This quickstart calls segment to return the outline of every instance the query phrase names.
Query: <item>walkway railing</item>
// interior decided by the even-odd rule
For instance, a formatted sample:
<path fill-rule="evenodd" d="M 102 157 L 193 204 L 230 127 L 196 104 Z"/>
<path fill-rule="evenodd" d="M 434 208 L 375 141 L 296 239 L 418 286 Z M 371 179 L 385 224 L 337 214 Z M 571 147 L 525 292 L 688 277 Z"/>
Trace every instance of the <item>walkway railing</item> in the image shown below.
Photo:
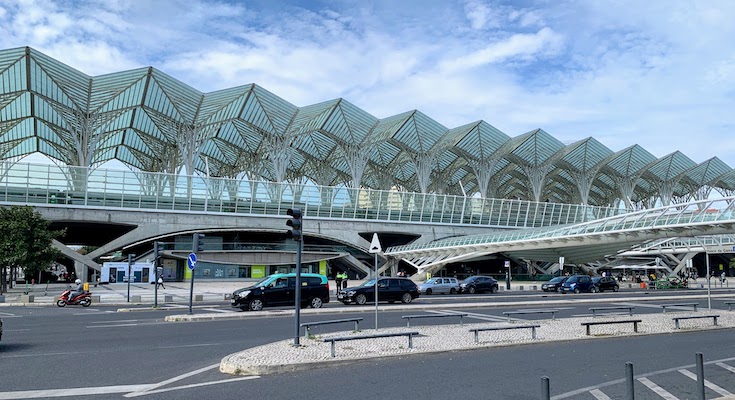
<path fill-rule="evenodd" d="M 248 215 L 284 215 L 288 208 L 301 207 L 306 217 L 342 219 L 520 228 L 547 227 L 584 222 L 624 214 L 626 210 L 603 207 L 503 199 L 493 199 L 446 195 L 339 187 L 180 175 L 108 169 L 91 169 L 80 167 L 3 162 L 0 166 L 0 203 L 41 204 L 60 206 L 138 209 L 180 212 L 230 213 Z"/>

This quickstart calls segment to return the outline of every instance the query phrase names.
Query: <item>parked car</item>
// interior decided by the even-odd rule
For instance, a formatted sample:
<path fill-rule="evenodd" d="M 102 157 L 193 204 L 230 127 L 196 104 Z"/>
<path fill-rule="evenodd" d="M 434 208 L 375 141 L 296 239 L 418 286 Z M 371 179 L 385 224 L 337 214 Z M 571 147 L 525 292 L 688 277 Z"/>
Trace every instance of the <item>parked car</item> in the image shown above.
<path fill-rule="evenodd" d="M 594 284 L 591 277 L 586 275 L 573 275 L 566 280 L 561 286 L 560 291 L 565 294 L 568 292 L 580 293 L 581 292 L 597 292 L 597 288 Z"/>
<path fill-rule="evenodd" d="M 463 280 L 460 284 L 460 293 L 467 293 L 471 294 L 485 292 L 496 293 L 498 290 L 498 282 L 494 278 L 486 276 L 471 276 Z"/>
<path fill-rule="evenodd" d="M 440 294 L 445 293 L 454 294 L 459 292 L 459 281 L 455 278 L 434 277 L 434 278 L 428 279 L 425 283 L 418 285 L 419 291 L 420 293 L 424 293 L 428 295 L 435 294 Z"/>
<path fill-rule="evenodd" d="M 392 303 L 399 301 L 405 303 L 409 303 L 420 296 L 418 287 L 414 282 L 407 278 L 388 277 L 378 279 L 378 301 L 385 301 Z M 358 286 L 345 288 L 338 293 L 338 300 L 346 304 L 354 303 L 360 305 L 375 301 L 375 279 L 371 279 Z"/>
<path fill-rule="evenodd" d="M 602 292 L 606 290 L 611 290 L 615 292 L 619 291 L 619 285 L 617 281 L 614 277 L 610 276 L 606 276 L 604 277 L 593 277 L 592 280 L 594 284 L 597 288 L 597 291 Z"/>
<path fill-rule="evenodd" d="M 237 307 L 243 310 L 260 311 L 263 307 L 295 305 L 296 273 L 274 274 L 264 278 L 250 287 L 239 289 L 233 292 L 231 302 L 232 307 Z M 321 308 L 324 303 L 329 303 L 329 289 L 327 277 L 322 275 L 310 273 L 301 273 L 301 307 Z"/>
<path fill-rule="evenodd" d="M 563 283 L 569 278 L 565 276 L 561 276 L 559 277 L 555 277 L 547 282 L 546 282 L 541 285 L 542 291 L 550 291 L 557 292 L 559 291 L 562 284 Z"/>

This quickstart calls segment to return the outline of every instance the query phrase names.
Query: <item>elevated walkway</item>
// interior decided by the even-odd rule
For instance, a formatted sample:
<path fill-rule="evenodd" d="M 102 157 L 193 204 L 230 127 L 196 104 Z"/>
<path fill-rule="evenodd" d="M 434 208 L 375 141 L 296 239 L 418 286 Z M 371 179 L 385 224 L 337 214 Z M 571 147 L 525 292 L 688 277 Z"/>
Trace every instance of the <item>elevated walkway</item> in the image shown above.
<path fill-rule="evenodd" d="M 385 255 L 400 258 L 417 268 L 420 274 L 433 273 L 449 263 L 462 261 L 496 253 L 504 253 L 519 258 L 554 260 L 563 254 L 570 263 L 581 263 L 593 261 L 649 240 L 670 237 L 726 234 L 735 233 L 735 196 L 720 199 L 683 203 L 559 227 L 519 230 L 510 232 L 468 236 L 435 241 L 430 243 L 399 246 L 388 248 Z"/>

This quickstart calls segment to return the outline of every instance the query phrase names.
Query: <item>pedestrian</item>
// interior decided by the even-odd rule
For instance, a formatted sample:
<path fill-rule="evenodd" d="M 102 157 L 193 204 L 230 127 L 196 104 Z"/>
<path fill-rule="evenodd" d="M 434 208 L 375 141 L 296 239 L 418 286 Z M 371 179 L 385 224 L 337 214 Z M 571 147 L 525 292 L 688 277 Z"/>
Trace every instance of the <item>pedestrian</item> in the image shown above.
<path fill-rule="evenodd" d="M 342 275 L 341 271 L 338 271 L 335 276 L 336 291 L 337 289 L 338 293 L 342 288 Z"/>
<path fill-rule="evenodd" d="M 721 274 L 721 282 L 724 284 L 726 280 L 726 273 L 723 271 Z"/>
<path fill-rule="evenodd" d="M 348 276 L 346 272 L 345 271 L 342 275 L 342 281 L 343 289 L 346 289 L 348 286 Z"/>
<path fill-rule="evenodd" d="M 158 288 L 159 286 L 164 289 L 165 289 L 165 285 L 164 287 L 162 276 L 159 276 L 157 280 L 156 287 Z"/>

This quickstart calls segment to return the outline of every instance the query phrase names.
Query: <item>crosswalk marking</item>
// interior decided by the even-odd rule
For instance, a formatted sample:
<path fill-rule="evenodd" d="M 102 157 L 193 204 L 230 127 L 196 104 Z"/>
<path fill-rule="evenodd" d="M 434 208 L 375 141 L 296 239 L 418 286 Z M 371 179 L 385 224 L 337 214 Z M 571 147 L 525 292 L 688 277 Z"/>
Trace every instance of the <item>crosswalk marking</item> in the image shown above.
<path fill-rule="evenodd" d="M 721 363 L 716 363 L 716 365 L 729 371 L 733 373 L 735 373 L 735 367 L 729 366 L 731 365 L 726 364 L 719 362 Z"/>
<path fill-rule="evenodd" d="M 655 393 L 662 397 L 663 399 L 670 400 L 680 400 L 672 394 L 656 384 L 647 378 L 643 377 L 638 379 L 638 381 L 645 385 Z"/>
<path fill-rule="evenodd" d="M 594 389 L 589 392 L 591 394 L 598 400 L 611 400 L 611 398 L 604 393 L 598 389 Z"/>
<path fill-rule="evenodd" d="M 708 380 L 705 379 L 704 384 L 706 387 L 716 392 L 722 396 L 733 396 L 733 394 Z M 693 380 L 697 380 L 697 375 L 685 369 L 681 369 L 677 371 Z"/>

